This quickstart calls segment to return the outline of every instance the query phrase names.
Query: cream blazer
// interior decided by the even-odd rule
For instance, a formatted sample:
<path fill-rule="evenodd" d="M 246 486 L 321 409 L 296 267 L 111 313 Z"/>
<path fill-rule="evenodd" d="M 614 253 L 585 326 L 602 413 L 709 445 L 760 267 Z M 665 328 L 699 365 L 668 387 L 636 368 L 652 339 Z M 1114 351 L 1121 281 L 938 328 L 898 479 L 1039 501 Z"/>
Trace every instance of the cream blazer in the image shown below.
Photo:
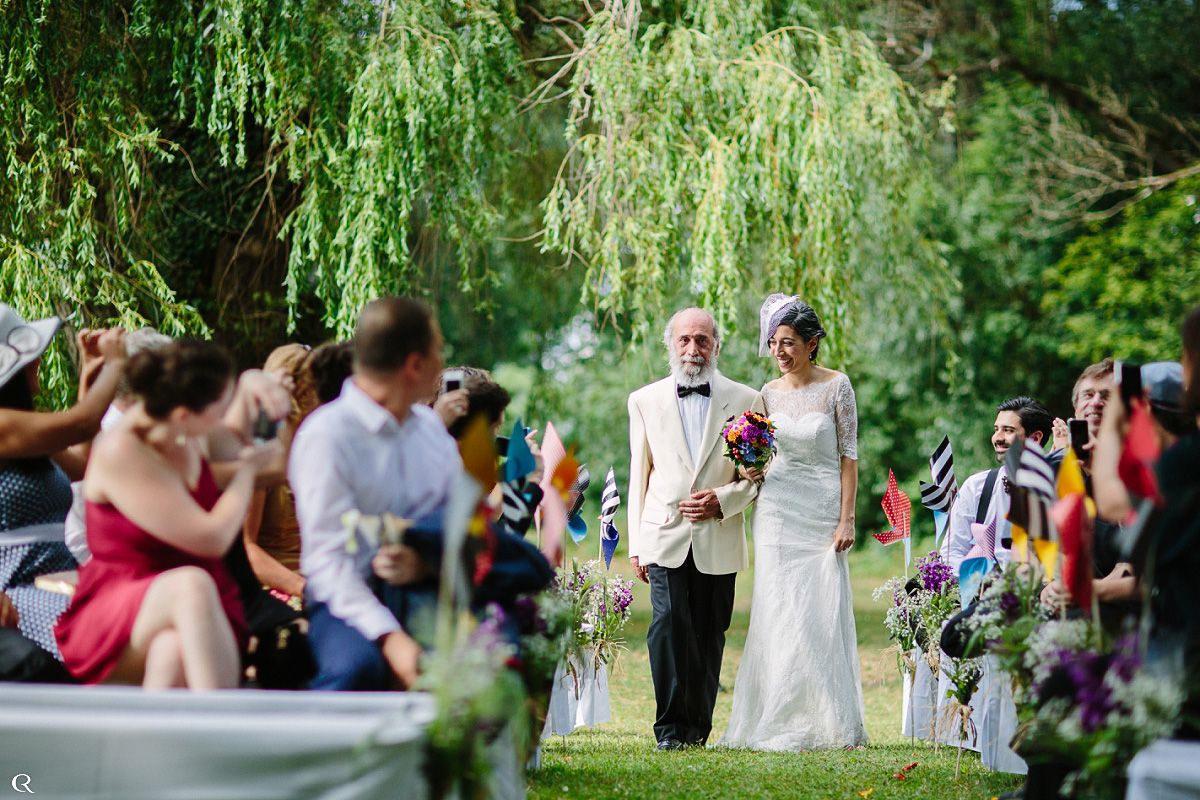
<path fill-rule="evenodd" d="M 733 463 L 725 457 L 720 432 L 728 417 L 750 410 L 764 411 L 763 400 L 757 391 L 715 373 L 698 465 L 693 464 L 683 430 L 673 376 L 633 391 L 628 400 L 631 464 L 627 502 L 629 555 L 638 557 L 640 564 L 676 568 L 683 564 L 690 548 L 698 571 L 708 574 L 727 574 L 746 568 L 748 561 L 742 513 L 757 495 L 757 485 L 737 476 Z M 721 505 L 721 517 L 693 524 L 683 517 L 677 505 L 695 492 L 710 488 L 714 490 Z"/>

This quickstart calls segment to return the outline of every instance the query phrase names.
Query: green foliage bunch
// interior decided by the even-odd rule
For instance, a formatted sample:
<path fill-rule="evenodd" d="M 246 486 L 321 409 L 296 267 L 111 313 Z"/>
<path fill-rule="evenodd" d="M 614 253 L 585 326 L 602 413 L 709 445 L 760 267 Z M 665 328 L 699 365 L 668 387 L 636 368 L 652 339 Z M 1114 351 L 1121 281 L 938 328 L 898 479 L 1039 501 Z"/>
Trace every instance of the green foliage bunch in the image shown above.
<path fill-rule="evenodd" d="M 916 101 L 870 40 L 858 32 L 840 28 L 823 33 L 800 25 L 774 28 L 765 3 L 687 3 L 674 20 L 644 22 L 639 2 L 612 0 L 588 22 L 572 73 L 566 135 L 569 152 L 545 202 L 545 246 L 586 262 L 585 296 L 602 311 L 628 312 L 636 321 L 661 318 L 666 302 L 684 290 L 729 324 L 747 286 L 760 283 L 806 295 L 834 326 L 849 319 L 858 274 L 881 265 L 862 263 L 867 242 L 905 238 L 904 195 L 919 167 L 924 124 Z"/>
<path fill-rule="evenodd" d="M 129 47 L 144 29 L 120 9 L 108 7 L 84 14 L 72 4 L 20 2 L 0 7 L 0 297 L 30 318 L 58 315 L 75 325 L 118 324 L 132 329 L 152 323 L 168 334 L 203 333 L 207 328 L 193 307 L 181 301 L 152 260 L 153 244 L 145 237 L 158 215 L 154 167 L 181 158 L 181 149 L 161 135 L 158 115 L 139 104 L 140 97 L 159 97 L 169 84 L 162 73 L 147 73 L 141 60 L 163 55 L 156 47 Z M 72 383 L 68 337 L 58 337 L 44 357 L 42 381 L 52 392 L 51 402 L 62 404 Z"/>
<path fill-rule="evenodd" d="M 270 139 L 262 169 L 267 181 L 281 172 L 302 191 L 280 234 L 290 243 L 286 282 L 289 313 L 294 315 L 302 293 L 313 292 L 324 307 L 324 322 L 340 336 L 349 335 L 360 307 L 375 296 L 413 291 L 419 281 L 409 246 L 419 227 L 435 228 L 458 250 L 462 289 L 471 289 L 474 248 L 494 230 L 497 214 L 485 195 L 486 181 L 510 161 L 503 143 L 524 84 L 523 63 L 512 32 L 517 20 L 511 2 L 482 0 L 329 3 L 318 0 L 214 0 L 206 4 L 193 30 L 197 36 L 185 73 L 209 90 L 197 93 L 196 118 L 222 147 L 222 158 L 245 164 L 249 120 Z"/>

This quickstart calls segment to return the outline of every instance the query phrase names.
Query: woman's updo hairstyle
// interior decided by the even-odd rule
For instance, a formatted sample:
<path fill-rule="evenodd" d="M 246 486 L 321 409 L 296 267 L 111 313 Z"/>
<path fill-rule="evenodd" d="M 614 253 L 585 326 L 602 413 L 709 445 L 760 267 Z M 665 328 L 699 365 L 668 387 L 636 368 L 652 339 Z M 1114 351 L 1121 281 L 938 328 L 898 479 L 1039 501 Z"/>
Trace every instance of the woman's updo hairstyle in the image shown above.
<path fill-rule="evenodd" d="M 806 343 L 814 337 L 818 339 L 817 345 L 810 354 L 809 360 L 815 362 L 819 350 L 820 340 L 827 335 L 814 309 L 807 303 L 801 300 L 795 300 L 779 312 L 778 321 L 772 320 L 774 326 L 771 335 L 781 326 L 787 326 L 793 329 L 800 338 Z"/>
<path fill-rule="evenodd" d="M 183 407 L 198 413 L 221 398 L 235 373 L 234 363 L 226 351 L 215 343 L 192 339 L 183 339 L 159 348 L 140 352 L 128 361 L 126 376 L 133 393 L 141 399 L 148 414 L 155 419 L 165 419 L 174 408 Z"/>

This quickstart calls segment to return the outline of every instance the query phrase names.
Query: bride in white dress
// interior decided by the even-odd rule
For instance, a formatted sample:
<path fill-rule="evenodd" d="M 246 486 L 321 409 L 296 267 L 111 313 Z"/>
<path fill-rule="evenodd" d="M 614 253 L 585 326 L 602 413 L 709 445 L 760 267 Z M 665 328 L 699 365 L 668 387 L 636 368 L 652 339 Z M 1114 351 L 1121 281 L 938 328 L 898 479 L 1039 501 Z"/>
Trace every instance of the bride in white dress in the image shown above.
<path fill-rule="evenodd" d="M 766 411 L 776 425 L 777 453 L 769 465 L 758 496 L 753 523 L 755 573 L 749 629 L 734 688 L 732 715 L 720 745 L 760 750 L 791 751 L 861 746 L 867 742 L 847 554 L 854 541 L 854 505 L 857 487 L 857 422 L 853 389 L 846 375 L 814 364 L 823 330 L 813 309 L 798 298 L 776 294 L 768 297 L 761 311 L 760 355 L 773 355 L 782 375 L 762 388 Z"/>

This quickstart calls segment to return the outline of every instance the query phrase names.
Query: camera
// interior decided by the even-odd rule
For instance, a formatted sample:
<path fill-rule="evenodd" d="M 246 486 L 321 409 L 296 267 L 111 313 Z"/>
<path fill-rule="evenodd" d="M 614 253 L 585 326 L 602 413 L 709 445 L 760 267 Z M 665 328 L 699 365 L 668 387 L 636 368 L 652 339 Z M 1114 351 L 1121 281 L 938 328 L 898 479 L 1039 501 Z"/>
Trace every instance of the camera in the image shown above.
<path fill-rule="evenodd" d="M 1087 421 L 1082 419 L 1069 419 L 1068 423 L 1070 435 L 1070 446 L 1075 452 L 1077 456 L 1082 457 L 1084 453 L 1084 448 L 1090 441 L 1090 429 Z"/>
<path fill-rule="evenodd" d="M 268 416 L 265 411 L 260 408 L 257 414 L 253 428 L 253 439 L 256 444 L 261 445 L 275 438 L 278 435 L 279 421 L 271 420 Z"/>
<path fill-rule="evenodd" d="M 1124 362 L 1116 362 L 1114 373 L 1119 389 L 1121 398 L 1126 409 L 1132 408 L 1132 400 L 1142 398 L 1143 392 L 1140 365 Z"/>
<path fill-rule="evenodd" d="M 462 388 L 464 379 L 464 372 L 460 369 L 451 369 L 445 371 L 442 376 L 442 381 L 443 393 L 455 391 Z"/>

